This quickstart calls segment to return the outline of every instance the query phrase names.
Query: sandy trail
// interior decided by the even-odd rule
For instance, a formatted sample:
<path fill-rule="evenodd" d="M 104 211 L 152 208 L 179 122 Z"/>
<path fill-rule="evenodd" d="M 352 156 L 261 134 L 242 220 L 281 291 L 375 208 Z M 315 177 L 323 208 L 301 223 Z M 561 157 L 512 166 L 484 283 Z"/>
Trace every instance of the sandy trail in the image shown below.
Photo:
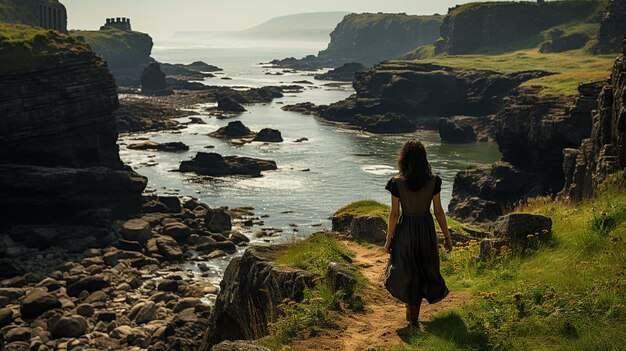
<path fill-rule="evenodd" d="M 403 304 L 391 297 L 384 287 L 383 282 L 383 273 L 387 263 L 388 256 L 380 246 L 368 247 L 349 241 L 342 242 L 355 254 L 354 264 L 360 268 L 362 273 L 369 282 L 369 286 L 363 294 L 366 307 L 364 312 L 354 312 L 347 310 L 332 315 L 333 322 L 338 326 L 331 330 L 325 330 L 320 336 L 295 342 L 292 346 L 292 350 L 296 351 L 315 350 L 341 350 L 348 351 L 385 350 L 392 346 L 406 344 L 409 340 L 412 331 L 405 319 L 405 309 Z M 420 321 L 428 321 L 437 312 L 459 306 L 470 300 L 471 296 L 465 293 L 451 292 L 445 300 L 433 305 L 423 302 Z"/>

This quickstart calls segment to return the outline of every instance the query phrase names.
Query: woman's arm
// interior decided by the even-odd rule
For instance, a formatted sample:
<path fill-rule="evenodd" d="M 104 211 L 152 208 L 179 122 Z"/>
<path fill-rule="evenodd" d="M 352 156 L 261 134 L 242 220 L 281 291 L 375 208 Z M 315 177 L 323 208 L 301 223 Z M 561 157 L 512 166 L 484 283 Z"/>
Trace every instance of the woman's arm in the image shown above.
<path fill-rule="evenodd" d="M 435 194 L 433 198 L 434 213 L 437 220 L 445 238 L 444 246 L 449 253 L 452 249 L 452 244 L 447 224 L 447 219 L 441 203 L 441 199 L 440 194 Z"/>
<path fill-rule="evenodd" d="M 386 240 L 385 246 L 385 250 L 388 254 L 390 251 L 390 247 L 392 238 L 395 231 L 400 214 L 399 205 L 399 198 L 392 195 L 391 198 L 391 208 L 389 216 L 387 235 Z"/>

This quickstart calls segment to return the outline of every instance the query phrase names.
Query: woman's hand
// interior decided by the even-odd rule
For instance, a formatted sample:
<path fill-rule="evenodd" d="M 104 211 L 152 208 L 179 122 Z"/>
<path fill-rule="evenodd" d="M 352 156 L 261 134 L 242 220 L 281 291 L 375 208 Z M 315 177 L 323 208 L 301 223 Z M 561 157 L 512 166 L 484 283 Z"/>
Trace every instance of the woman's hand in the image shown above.
<path fill-rule="evenodd" d="M 450 237 L 449 236 L 445 238 L 444 247 L 448 253 L 452 251 L 452 242 Z"/>

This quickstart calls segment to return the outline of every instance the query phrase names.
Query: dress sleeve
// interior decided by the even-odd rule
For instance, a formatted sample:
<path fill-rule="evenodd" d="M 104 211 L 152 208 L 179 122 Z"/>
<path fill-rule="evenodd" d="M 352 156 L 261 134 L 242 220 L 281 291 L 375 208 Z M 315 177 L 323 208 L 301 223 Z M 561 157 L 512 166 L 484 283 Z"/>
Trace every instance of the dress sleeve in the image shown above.
<path fill-rule="evenodd" d="M 435 179 L 435 185 L 433 193 L 433 195 L 436 195 L 440 193 L 441 192 L 442 180 L 438 175 L 437 175 Z"/>
<path fill-rule="evenodd" d="M 385 188 L 387 190 L 395 197 L 398 197 L 398 199 L 400 195 L 397 184 L 395 180 L 395 178 L 391 178 L 388 182 Z"/>

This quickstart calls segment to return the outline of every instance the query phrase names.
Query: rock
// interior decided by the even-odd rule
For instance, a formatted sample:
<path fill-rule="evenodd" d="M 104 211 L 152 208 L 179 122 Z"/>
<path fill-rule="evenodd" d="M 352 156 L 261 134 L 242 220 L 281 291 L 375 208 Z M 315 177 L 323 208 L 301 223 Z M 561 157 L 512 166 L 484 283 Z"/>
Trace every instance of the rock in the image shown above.
<path fill-rule="evenodd" d="M 122 225 L 121 234 L 124 239 L 131 241 L 136 241 L 144 244 L 152 237 L 150 224 L 144 220 L 135 218 L 127 221 Z"/>
<path fill-rule="evenodd" d="M 140 242 L 135 241 L 131 241 L 120 239 L 113 244 L 113 246 L 119 249 L 124 251 L 143 252 L 143 247 Z"/>
<path fill-rule="evenodd" d="M 102 275 L 95 275 L 93 276 L 88 276 L 78 279 L 73 282 L 69 283 L 67 287 L 67 294 L 72 297 L 76 297 L 84 291 L 91 293 L 109 287 L 110 285 L 109 281 Z"/>
<path fill-rule="evenodd" d="M 232 220 L 229 214 L 223 209 L 218 208 L 216 209 L 212 209 L 208 211 L 204 219 L 206 228 L 211 232 L 216 233 L 220 233 L 232 230 Z"/>
<path fill-rule="evenodd" d="M 31 337 L 31 331 L 29 328 L 23 327 L 17 327 L 19 328 L 14 328 L 7 331 L 4 338 L 6 343 L 10 343 L 20 341 L 29 341 Z"/>
<path fill-rule="evenodd" d="M 270 351 L 269 349 L 259 345 L 252 341 L 225 341 L 213 346 L 209 351 Z"/>
<path fill-rule="evenodd" d="M 506 239 L 514 243 L 522 243 L 528 241 L 527 236 L 530 235 L 536 236 L 540 238 L 547 238 L 552 231 L 552 221 L 549 217 L 538 215 L 523 213 L 513 213 L 499 218 L 494 224 L 493 234 L 497 237 Z"/>
<path fill-rule="evenodd" d="M 277 169 L 276 163 L 273 161 L 234 156 L 228 157 L 223 157 L 216 153 L 209 153 L 199 152 L 193 160 L 181 162 L 179 169 L 182 172 L 193 172 L 201 175 L 212 176 L 246 175 L 256 177 L 261 176 L 261 171 L 273 170 Z"/>
<path fill-rule="evenodd" d="M 231 241 L 236 245 L 238 245 L 242 243 L 249 243 L 250 241 L 250 239 L 245 235 L 239 232 L 231 232 L 229 236 L 229 240 Z"/>
<path fill-rule="evenodd" d="M 169 260 L 179 261 L 183 258 L 183 253 L 178 243 L 173 237 L 163 236 L 156 239 L 156 244 L 158 248 L 159 253 Z"/>
<path fill-rule="evenodd" d="M 81 316 L 85 317 L 89 317 L 93 316 L 94 312 L 94 308 L 92 305 L 88 304 L 81 304 L 76 307 L 76 313 Z"/>
<path fill-rule="evenodd" d="M 62 338 L 77 338 L 81 336 L 86 333 L 87 327 L 87 322 L 82 316 L 74 315 L 69 316 L 63 316 L 55 323 L 51 329 L 52 336 L 57 339 Z"/>
<path fill-rule="evenodd" d="M 224 273 L 224 278 L 220 284 L 220 289 L 210 321 L 209 327 L 204 337 L 200 350 L 209 350 L 211 346 L 225 340 L 237 340 L 258 338 L 268 334 L 268 322 L 274 319 L 279 310 L 273 307 L 284 303 L 285 299 L 296 301 L 302 301 L 305 290 L 313 286 L 314 282 L 318 277 L 305 271 L 277 267 L 267 258 L 275 254 L 281 248 L 275 247 L 249 247 L 242 257 L 234 258 L 229 264 Z M 254 321 L 246 316 L 255 316 Z"/>
<path fill-rule="evenodd" d="M 194 307 L 202 304 L 201 300 L 197 298 L 185 298 L 180 300 L 173 310 L 174 313 L 177 313 L 189 308 L 193 308 Z"/>
<path fill-rule="evenodd" d="M 501 251 L 502 247 L 509 247 L 511 243 L 509 240 L 500 238 L 485 238 L 480 241 L 480 247 L 479 258 L 484 261 L 489 260 L 489 259 L 497 256 Z"/>
<path fill-rule="evenodd" d="M 354 239 L 363 239 L 377 242 L 384 241 L 386 238 L 387 225 L 385 220 L 378 216 L 357 216 L 352 219 L 349 230 Z"/>
<path fill-rule="evenodd" d="M 245 112 L 246 110 L 241 104 L 231 97 L 226 96 L 218 98 L 217 102 L 218 106 L 217 108 L 222 111 L 228 112 L 239 113 Z"/>
<path fill-rule="evenodd" d="M 255 133 L 248 128 L 240 121 L 232 121 L 234 122 L 229 122 L 227 126 L 220 128 L 213 132 L 209 133 L 209 136 L 217 137 L 219 138 L 226 139 L 237 138 L 254 137 Z"/>
<path fill-rule="evenodd" d="M 618 52 L 622 46 L 622 41 L 624 38 L 624 34 L 626 31 L 626 20 L 623 19 L 626 17 L 626 5 L 623 1 L 615 0 L 611 0 L 602 17 L 600 28 L 598 34 L 597 43 L 592 50 L 596 54 L 601 54 L 614 53 Z"/>
<path fill-rule="evenodd" d="M 20 311 L 23 318 L 35 318 L 47 311 L 54 309 L 61 308 L 61 303 L 57 297 L 41 289 L 33 289 L 24 297 L 20 304 Z"/>
<path fill-rule="evenodd" d="M 153 62 L 145 68 L 141 76 L 141 85 L 142 93 L 147 94 L 156 94 L 158 95 L 172 93 L 168 89 L 168 85 L 166 79 L 165 73 L 161 72 L 160 64 L 156 62 Z"/>
<path fill-rule="evenodd" d="M 191 234 L 191 229 L 186 225 L 182 223 L 178 222 L 174 222 L 168 223 L 163 227 L 163 234 L 171 237 L 175 239 L 180 243 L 184 243 L 188 239 Z"/>
<path fill-rule="evenodd" d="M 231 241 L 223 241 L 221 242 L 209 242 L 200 244 L 196 246 L 196 250 L 205 253 L 211 253 L 215 251 L 223 251 L 230 254 L 237 252 L 237 246 Z"/>
<path fill-rule="evenodd" d="M 116 312 L 108 311 L 102 311 L 97 313 L 96 318 L 98 321 L 105 322 L 111 322 L 116 320 L 117 319 L 117 315 Z"/>
<path fill-rule="evenodd" d="M 357 281 L 354 276 L 353 269 L 350 265 L 332 262 L 328 265 L 325 278 L 328 285 L 333 293 L 342 292 L 345 297 L 351 297 L 354 293 L 357 285 Z"/>
<path fill-rule="evenodd" d="M 0 266 L 3 268 L 0 272 L 0 278 L 11 278 L 25 274 L 25 270 L 12 260 L 3 258 L 0 260 Z"/>
<path fill-rule="evenodd" d="M 257 134 L 253 140 L 253 141 L 262 142 L 283 142 L 283 139 L 281 135 L 281 132 L 277 130 L 269 128 L 265 128 L 260 131 Z"/>
<path fill-rule="evenodd" d="M 0 329 L 10 324 L 13 320 L 13 313 L 11 309 L 9 308 L 0 308 Z"/>
<path fill-rule="evenodd" d="M 137 150 L 154 150 L 168 152 L 173 152 L 188 151 L 190 147 L 181 142 L 172 142 L 160 143 L 152 141 L 145 141 L 143 142 L 135 143 L 128 145 L 128 149 Z"/>
<path fill-rule="evenodd" d="M 476 142 L 476 133 L 471 125 L 464 125 L 450 120 L 446 118 L 439 118 L 439 134 L 443 142 L 456 143 L 471 143 Z"/>
<path fill-rule="evenodd" d="M 131 318 L 135 323 L 140 324 L 145 324 L 150 322 L 156 319 L 157 315 L 157 308 L 155 302 L 149 301 L 142 304 L 137 305 L 133 308 L 129 314 L 129 318 Z"/>
<path fill-rule="evenodd" d="M 590 39 L 589 35 L 585 33 L 573 33 L 564 35 L 564 31 L 558 29 L 552 31 L 550 36 L 550 40 L 544 42 L 540 44 L 539 49 L 540 53 L 558 53 L 573 50 L 579 49 L 585 46 Z"/>
<path fill-rule="evenodd" d="M 179 288 L 179 282 L 175 280 L 172 280 L 166 279 L 164 280 L 158 284 L 157 289 L 158 291 L 173 292 L 177 292 Z"/>
<path fill-rule="evenodd" d="M 322 80 L 347 81 L 350 82 L 354 80 L 354 77 L 356 73 L 366 68 L 362 63 L 350 62 L 352 63 L 347 63 L 339 67 L 322 74 L 315 75 L 315 79 Z"/>

